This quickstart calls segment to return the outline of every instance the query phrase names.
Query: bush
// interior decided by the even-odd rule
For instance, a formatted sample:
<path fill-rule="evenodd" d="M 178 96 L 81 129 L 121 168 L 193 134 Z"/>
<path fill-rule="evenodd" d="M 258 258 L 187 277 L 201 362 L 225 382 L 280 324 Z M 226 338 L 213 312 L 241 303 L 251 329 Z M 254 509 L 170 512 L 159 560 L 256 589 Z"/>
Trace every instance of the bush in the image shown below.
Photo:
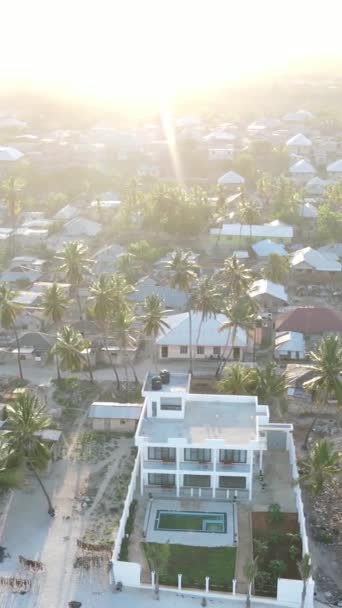
<path fill-rule="evenodd" d="M 128 561 L 129 537 L 133 530 L 136 511 L 138 502 L 135 498 L 131 503 L 129 511 L 129 515 L 126 522 L 125 528 L 125 532 L 124 537 L 122 541 L 119 558 L 120 561 Z"/>
<path fill-rule="evenodd" d="M 268 511 L 270 520 L 272 524 L 276 525 L 279 524 L 283 521 L 284 517 L 279 504 L 277 503 L 272 503 L 269 507 Z"/>

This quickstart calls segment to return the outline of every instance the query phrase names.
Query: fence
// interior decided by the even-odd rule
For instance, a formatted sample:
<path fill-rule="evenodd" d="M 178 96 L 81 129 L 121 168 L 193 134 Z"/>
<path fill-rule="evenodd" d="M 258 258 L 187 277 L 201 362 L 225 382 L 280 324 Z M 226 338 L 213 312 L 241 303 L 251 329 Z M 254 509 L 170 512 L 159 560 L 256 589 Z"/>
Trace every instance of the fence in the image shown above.
<path fill-rule="evenodd" d="M 308 539 L 306 529 L 306 523 L 303 504 L 302 495 L 301 489 L 298 483 L 295 483 L 294 489 L 297 511 L 298 519 L 302 542 L 302 550 L 303 556 L 309 553 Z M 288 440 L 287 446 L 291 468 L 292 474 L 292 478 L 294 482 L 298 481 L 299 475 L 296 460 L 295 443 L 294 445 L 293 436 L 289 432 L 287 442 Z"/>
<path fill-rule="evenodd" d="M 139 449 L 132 472 L 122 513 L 119 526 L 116 537 L 113 550 L 112 559 L 113 563 L 119 559 L 122 541 L 124 537 L 125 533 L 125 529 L 127 520 L 129 516 L 130 505 L 131 505 L 136 487 L 137 479 L 139 471 L 140 459 L 140 449 Z"/>

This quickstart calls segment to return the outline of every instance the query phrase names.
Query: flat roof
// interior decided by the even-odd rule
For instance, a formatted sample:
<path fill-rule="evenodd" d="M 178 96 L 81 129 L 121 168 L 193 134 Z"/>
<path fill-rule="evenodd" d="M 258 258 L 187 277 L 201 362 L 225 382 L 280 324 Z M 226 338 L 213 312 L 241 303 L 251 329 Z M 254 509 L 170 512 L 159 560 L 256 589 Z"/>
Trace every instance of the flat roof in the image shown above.
<path fill-rule="evenodd" d="M 185 373 L 170 373 L 170 382 L 167 384 L 163 384 L 161 390 L 156 392 L 180 393 L 184 393 L 189 392 L 190 380 L 190 375 Z M 147 376 L 146 376 L 143 388 L 143 394 L 147 391 L 152 391 L 152 378 L 159 375 L 157 372 L 148 372 Z"/>
<path fill-rule="evenodd" d="M 126 419 L 139 420 L 141 413 L 143 404 L 131 404 L 127 403 L 125 404 L 113 402 L 95 402 L 89 407 L 88 418 L 121 419 Z"/>
<path fill-rule="evenodd" d="M 225 444 L 234 445 L 245 444 L 256 439 L 256 406 L 252 397 L 250 402 L 240 403 L 232 403 L 213 400 L 209 402 L 197 401 L 187 401 L 185 405 L 185 415 L 183 419 L 160 418 L 144 418 L 138 435 L 147 437 L 149 443 L 168 443 L 169 439 L 183 439 L 190 444 L 206 444 L 206 440 L 222 440 Z"/>

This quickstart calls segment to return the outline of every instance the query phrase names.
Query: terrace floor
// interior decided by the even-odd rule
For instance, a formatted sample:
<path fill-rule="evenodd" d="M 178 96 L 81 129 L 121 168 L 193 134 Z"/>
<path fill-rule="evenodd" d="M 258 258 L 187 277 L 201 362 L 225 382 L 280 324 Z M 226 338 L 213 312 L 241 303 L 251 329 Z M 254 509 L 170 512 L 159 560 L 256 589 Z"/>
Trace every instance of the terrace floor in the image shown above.
<path fill-rule="evenodd" d="M 252 511 L 267 511 L 270 504 L 277 503 L 283 512 L 296 512 L 296 507 L 295 496 L 292 484 L 292 479 L 288 452 L 280 450 L 271 450 L 264 453 L 263 470 L 265 486 L 263 489 L 259 479 L 259 465 L 254 465 Z"/>

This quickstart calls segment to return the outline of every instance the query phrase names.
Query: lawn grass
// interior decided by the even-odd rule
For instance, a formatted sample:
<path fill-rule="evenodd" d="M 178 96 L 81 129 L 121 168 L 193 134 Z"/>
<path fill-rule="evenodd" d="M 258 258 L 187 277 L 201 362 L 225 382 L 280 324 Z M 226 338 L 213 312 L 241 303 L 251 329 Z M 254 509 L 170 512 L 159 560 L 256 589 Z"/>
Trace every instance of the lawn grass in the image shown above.
<path fill-rule="evenodd" d="M 189 514 L 181 512 L 177 513 L 169 513 L 161 512 L 159 516 L 159 521 L 158 530 L 196 531 L 203 532 L 203 524 L 204 520 L 212 522 L 210 524 L 216 524 L 216 528 L 215 532 L 224 532 L 221 522 L 223 517 L 221 515 L 210 513 L 189 513 Z M 205 531 L 211 531 L 210 530 L 204 530 Z"/>
<path fill-rule="evenodd" d="M 178 574 L 182 572 L 182 585 L 185 587 L 205 589 L 205 577 L 210 576 L 210 589 L 220 591 L 231 591 L 235 570 L 236 548 L 230 547 L 203 547 L 169 544 L 168 547 L 169 552 L 167 563 L 162 566 L 162 570 L 159 574 L 160 584 L 173 586 L 177 586 L 178 578 Z M 158 551 L 163 555 L 165 545 L 157 543 L 144 543 L 145 552 L 149 560 L 149 548 L 151 548 L 156 563 L 158 563 Z M 161 557 L 159 564 L 163 563 L 163 557 Z"/>

